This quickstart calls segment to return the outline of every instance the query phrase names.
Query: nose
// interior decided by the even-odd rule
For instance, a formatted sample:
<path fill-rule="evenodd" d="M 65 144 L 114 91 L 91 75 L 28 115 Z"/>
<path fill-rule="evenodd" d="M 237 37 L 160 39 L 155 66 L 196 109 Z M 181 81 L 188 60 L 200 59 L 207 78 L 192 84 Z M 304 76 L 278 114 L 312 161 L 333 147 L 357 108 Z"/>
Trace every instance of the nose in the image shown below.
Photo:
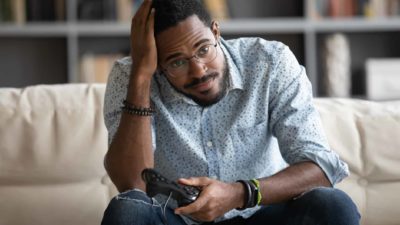
<path fill-rule="evenodd" d="M 192 58 L 193 59 L 189 60 L 189 76 L 193 77 L 200 78 L 206 73 L 207 69 L 206 65 L 203 63 L 197 61 L 196 59 Z"/>

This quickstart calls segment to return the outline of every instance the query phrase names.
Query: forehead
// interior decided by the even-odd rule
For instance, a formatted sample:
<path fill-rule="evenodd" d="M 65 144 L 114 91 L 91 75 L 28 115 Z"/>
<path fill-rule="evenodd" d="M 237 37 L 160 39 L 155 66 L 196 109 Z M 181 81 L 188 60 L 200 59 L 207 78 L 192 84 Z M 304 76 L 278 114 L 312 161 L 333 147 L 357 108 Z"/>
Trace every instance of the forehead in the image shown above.
<path fill-rule="evenodd" d="M 213 35 L 210 28 L 204 25 L 204 23 L 195 15 L 194 15 L 182 21 L 175 26 L 168 29 L 160 33 L 156 37 L 156 41 L 158 53 L 160 56 L 171 53 L 175 52 L 179 52 L 192 49 L 195 43 L 203 39 L 207 38 L 211 40 L 213 39 Z"/>

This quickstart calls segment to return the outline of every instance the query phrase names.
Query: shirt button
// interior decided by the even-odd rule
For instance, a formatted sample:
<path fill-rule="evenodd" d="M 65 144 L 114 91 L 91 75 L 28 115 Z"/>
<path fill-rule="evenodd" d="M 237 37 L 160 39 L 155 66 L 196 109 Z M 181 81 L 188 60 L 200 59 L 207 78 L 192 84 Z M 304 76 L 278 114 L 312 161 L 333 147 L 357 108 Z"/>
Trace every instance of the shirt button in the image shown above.
<path fill-rule="evenodd" d="M 208 147 L 212 147 L 213 145 L 214 144 L 210 141 L 208 141 L 207 144 Z"/>

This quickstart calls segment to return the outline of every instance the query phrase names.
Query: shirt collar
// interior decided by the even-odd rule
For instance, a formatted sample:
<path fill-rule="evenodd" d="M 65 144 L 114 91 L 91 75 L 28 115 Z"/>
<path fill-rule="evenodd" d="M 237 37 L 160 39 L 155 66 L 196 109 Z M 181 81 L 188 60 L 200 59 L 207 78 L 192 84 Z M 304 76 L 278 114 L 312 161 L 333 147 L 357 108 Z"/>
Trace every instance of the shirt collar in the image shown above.
<path fill-rule="evenodd" d="M 158 86 L 159 94 L 163 102 L 172 102 L 181 100 L 189 104 L 194 105 L 199 105 L 188 97 L 179 92 L 174 89 L 165 76 L 161 73 L 157 73 L 154 77 L 153 82 L 153 87 L 154 85 Z M 229 45 L 226 41 L 221 38 L 220 46 L 225 57 L 227 63 L 228 69 L 228 75 L 229 83 L 228 87 L 227 94 L 231 91 L 236 89 L 243 90 L 243 83 L 242 78 L 239 71 L 234 59 L 232 58 L 231 53 L 229 49 Z M 155 93 L 152 91 L 154 95 Z M 157 97 L 153 95 L 153 97 Z"/>
<path fill-rule="evenodd" d="M 233 54 L 231 52 L 229 44 L 222 38 L 220 38 L 221 42 L 221 47 L 225 56 L 225 58 L 227 62 L 228 68 L 228 72 L 229 84 L 228 91 L 230 91 L 236 89 L 243 90 L 243 82 L 241 74 L 233 57 Z"/>

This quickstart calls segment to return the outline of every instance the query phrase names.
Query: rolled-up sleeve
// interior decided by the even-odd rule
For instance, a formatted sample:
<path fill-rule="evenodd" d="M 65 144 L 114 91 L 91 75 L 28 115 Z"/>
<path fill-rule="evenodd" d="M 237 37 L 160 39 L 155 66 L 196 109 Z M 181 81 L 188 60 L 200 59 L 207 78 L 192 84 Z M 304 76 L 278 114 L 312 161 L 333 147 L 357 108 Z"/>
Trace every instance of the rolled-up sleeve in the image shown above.
<path fill-rule="evenodd" d="M 108 131 L 108 144 L 110 145 L 118 129 L 120 123 L 122 112 L 121 108 L 126 97 L 129 83 L 131 66 L 131 61 L 130 57 L 126 57 L 116 61 L 113 66 L 110 73 L 108 78 L 104 100 L 104 107 L 103 111 L 104 115 L 104 120 L 106 127 Z M 152 117 L 152 145 L 154 151 L 156 148 L 154 119 Z"/>
<path fill-rule="evenodd" d="M 121 116 L 121 108 L 123 101 L 126 97 L 128 81 L 129 81 L 129 74 L 124 70 L 123 66 L 119 60 L 114 63 L 114 64 L 109 76 L 106 88 L 105 96 L 104 101 L 104 121 L 108 131 L 108 142 L 110 145 L 118 128 Z"/>
<path fill-rule="evenodd" d="M 287 47 L 282 50 L 279 61 L 276 65 L 271 76 L 270 105 L 269 118 L 270 129 L 278 140 L 280 150 L 283 157 L 287 163 L 292 164 L 305 161 L 312 161 L 320 166 L 333 186 L 350 174 L 346 163 L 342 161 L 336 153 L 330 149 L 326 137 L 324 133 L 319 115 L 313 104 L 312 98 L 312 89 L 304 68 L 299 64 L 291 51 Z"/>

